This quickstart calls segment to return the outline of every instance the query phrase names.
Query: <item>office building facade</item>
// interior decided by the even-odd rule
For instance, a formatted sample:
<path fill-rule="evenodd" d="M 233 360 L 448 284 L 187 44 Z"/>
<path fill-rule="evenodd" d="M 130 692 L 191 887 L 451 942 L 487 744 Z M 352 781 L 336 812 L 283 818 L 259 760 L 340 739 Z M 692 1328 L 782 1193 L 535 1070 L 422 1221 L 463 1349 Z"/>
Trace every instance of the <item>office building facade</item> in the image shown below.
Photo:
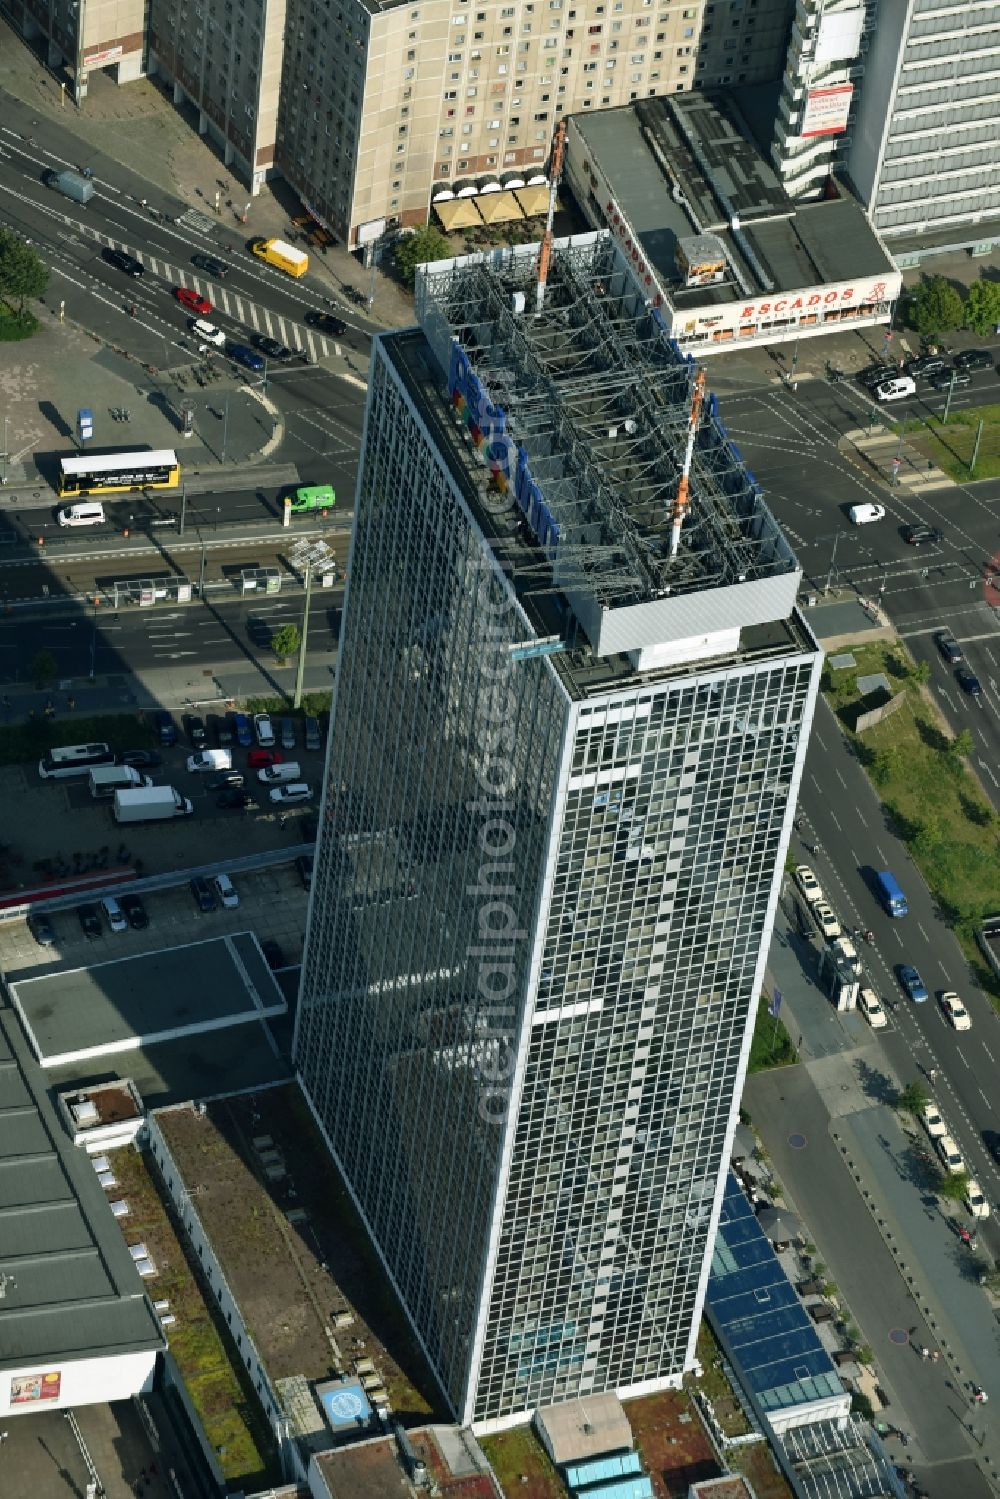
<path fill-rule="evenodd" d="M 422 328 L 378 339 L 372 366 L 326 783 L 295 1041 L 300 1080 L 454 1412 L 483 1426 L 523 1420 L 536 1406 L 606 1390 L 638 1393 L 677 1383 L 691 1366 L 722 1188 L 818 677 L 820 654 L 794 607 L 800 570 L 708 401 L 694 449 L 690 508 L 669 557 L 670 515 L 688 428 L 691 376 L 610 236 L 591 234 L 557 246 L 541 317 L 525 318 L 537 249 L 426 268 L 417 297 Z"/>
<path fill-rule="evenodd" d="M 278 154 L 279 168 L 319 219 L 352 246 L 376 236 L 384 225 L 405 226 L 426 223 L 433 201 L 544 178 L 555 123 L 570 111 L 605 108 L 654 94 L 679 92 L 733 77 L 749 83 L 781 75 L 789 0 L 762 0 L 737 8 L 709 3 L 667 4 L 660 0 L 519 0 L 510 4 L 484 4 L 484 0 L 338 1 L 336 11 L 313 0 L 289 0 Z"/>
<path fill-rule="evenodd" d="M 997 115 L 1000 108 L 1000 36 L 992 0 L 820 0 L 798 0 L 785 69 L 772 158 L 786 188 L 794 197 L 818 196 L 831 173 L 847 180 L 900 265 L 914 265 L 927 256 L 963 247 L 982 254 L 1000 242 L 1000 193 L 994 169 Z"/>

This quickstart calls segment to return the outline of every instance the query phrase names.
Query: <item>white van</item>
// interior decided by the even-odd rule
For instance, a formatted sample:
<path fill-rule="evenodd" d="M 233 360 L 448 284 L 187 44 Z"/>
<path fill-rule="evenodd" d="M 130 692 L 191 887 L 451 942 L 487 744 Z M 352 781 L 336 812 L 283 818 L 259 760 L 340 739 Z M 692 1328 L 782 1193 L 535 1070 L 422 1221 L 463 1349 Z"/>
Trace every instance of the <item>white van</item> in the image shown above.
<path fill-rule="evenodd" d="M 289 761 L 268 766 L 258 771 L 258 780 L 265 784 L 275 784 L 292 782 L 300 780 L 302 774 L 300 764 L 294 761 Z"/>
<path fill-rule="evenodd" d="M 906 375 L 886 381 L 875 387 L 875 394 L 877 399 L 882 402 L 887 402 L 902 399 L 916 394 L 916 385 L 914 380 Z"/>
<path fill-rule="evenodd" d="M 848 513 L 852 524 L 859 525 L 881 521 L 885 518 L 886 510 L 884 506 L 869 501 L 851 506 Z"/>
<path fill-rule="evenodd" d="M 106 518 L 103 506 L 100 502 L 82 502 L 58 509 L 56 515 L 59 526 L 87 526 L 105 523 Z"/>

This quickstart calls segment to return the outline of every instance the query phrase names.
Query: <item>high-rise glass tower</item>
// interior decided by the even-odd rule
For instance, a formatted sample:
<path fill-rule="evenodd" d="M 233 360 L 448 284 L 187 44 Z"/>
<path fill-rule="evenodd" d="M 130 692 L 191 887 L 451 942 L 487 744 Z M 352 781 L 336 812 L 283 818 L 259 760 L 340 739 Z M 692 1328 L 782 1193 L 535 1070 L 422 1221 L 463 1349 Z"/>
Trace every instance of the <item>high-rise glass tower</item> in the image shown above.
<path fill-rule="evenodd" d="M 325 791 L 295 1043 L 301 1082 L 456 1415 L 483 1425 L 521 1419 L 537 1405 L 610 1389 L 633 1394 L 676 1382 L 692 1363 L 712 1241 L 822 656 L 795 608 L 798 565 L 707 398 L 693 419 L 702 392 L 609 236 L 589 235 L 556 245 L 540 311 L 534 285 L 537 247 L 425 268 L 418 291 L 419 328 L 375 340 Z M 689 487 L 681 483 L 689 432 L 694 432 Z"/>

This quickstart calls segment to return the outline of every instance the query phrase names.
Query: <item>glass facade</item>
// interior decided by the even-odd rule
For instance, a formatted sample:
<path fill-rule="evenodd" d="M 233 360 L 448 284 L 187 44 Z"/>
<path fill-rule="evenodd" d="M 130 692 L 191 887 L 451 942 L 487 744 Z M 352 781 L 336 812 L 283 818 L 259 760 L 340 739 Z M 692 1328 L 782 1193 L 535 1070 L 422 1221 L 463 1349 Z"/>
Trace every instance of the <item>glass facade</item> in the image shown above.
<path fill-rule="evenodd" d="M 296 1035 L 296 1060 L 304 1086 L 452 1406 L 461 1419 L 489 1423 L 591 1392 L 677 1382 L 690 1361 L 721 1192 L 725 1139 L 736 1108 L 777 883 L 814 703 L 820 655 L 801 634 L 683 671 L 596 671 L 587 683 L 556 655 L 532 653 L 536 631 L 514 584 L 501 573 L 467 496 L 382 343 L 373 362 L 328 768 Z"/>

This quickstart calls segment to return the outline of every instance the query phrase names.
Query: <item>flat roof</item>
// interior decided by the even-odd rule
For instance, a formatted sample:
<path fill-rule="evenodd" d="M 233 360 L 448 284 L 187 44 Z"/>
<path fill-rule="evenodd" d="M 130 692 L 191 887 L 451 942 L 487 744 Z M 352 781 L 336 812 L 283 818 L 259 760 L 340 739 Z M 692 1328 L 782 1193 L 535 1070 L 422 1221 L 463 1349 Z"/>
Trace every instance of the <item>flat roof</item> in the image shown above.
<path fill-rule="evenodd" d="M 727 1173 L 723 1204 L 707 1289 L 706 1308 L 727 1353 L 736 1364 L 741 1382 L 754 1393 L 762 1408 L 769 1412 L 846 1395 L 833 1363 L 803 1305 L 760 1226 L 734 1173 Z"/>
<path fill-rule="evenodd" d="M 620 1400 L 613 1392 L 605 1392 L 537 1409 L 535 1419 L 554 1462 L 560 1466 L 633 1448 L 634 1442 L 631 1427 Z"/>
<path fill-rule="evenodd" d="M 8 1368 L 112 1356 L 163 1349 L 165 1341 L 116 1220 L 112 1214 L 89 1157 L 71 1143 L 48 1095 L 49 1081 L 35 1063 L 14 1010 L 4 1005 L 0 1010 L 0 1236 L 3 1247 L 2 1272 L 9 1277 L 0 1306 L 0 1367 Z"/>
<path fill-rule="evenodd" d="M 286 1002 L 251 932 L 244 932 L 115 959 L 88 967 L 51 972 L 9 983 L 10 994 L 39 1061 L 47 1068 L 113 1055 L 155 1042 L 227 1028 L 286 1012 Z"/>
<path fill-rule="evenodd" d="M 892 272 L 893 264 L 860 204 L 848 196 L 803 205 L 794 201 L 740 123 L 731 100 L 696 94 L 647 98 L 630 105 L 569 117 L 611 185 L 617 202 L 677 308 L 727 304 L 765 293 L 781 294 L 802 288 Z M 685 287 L 676 263 L 677 241 L 704 233 L 715 234 L 724 244 L 731 271 L 725 280 L 710 285 Z"/>

